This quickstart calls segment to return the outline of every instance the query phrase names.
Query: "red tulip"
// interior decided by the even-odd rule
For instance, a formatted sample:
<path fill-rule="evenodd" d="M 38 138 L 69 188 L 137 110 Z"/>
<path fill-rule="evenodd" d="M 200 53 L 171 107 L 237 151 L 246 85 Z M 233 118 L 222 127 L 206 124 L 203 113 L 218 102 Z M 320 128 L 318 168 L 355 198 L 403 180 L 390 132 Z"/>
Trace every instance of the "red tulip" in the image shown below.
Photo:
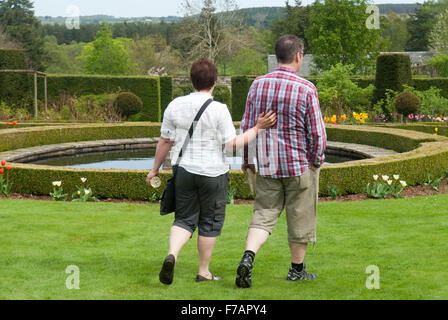
<path fill-rule="evenodd" d="M 6 169 L 8 171 L 10 171 L 12 168 L 9 166 L 7 166 Z"/>
<path fill-rule="evenodd" d="M 6 126 L 9 126 L 10 124 L 10 122 L 6 122 Z"/>
<path fill-rule="evenodd" d="M 2 167 L 0 170 L 0 174 L 3 174 L 4 173 L 4 169 Z"/>
<path fill-rule="evenodd" d="M 18 124 L 18 122 L 17 121 L 13 121 L 12 123 L 14 126 Z"/>
<path fill-rule="evenodd" d="M 0 164 L 1 162 L 1 166 L 5 166 L 6 165 L 6 161 L 1 161 Z"/>

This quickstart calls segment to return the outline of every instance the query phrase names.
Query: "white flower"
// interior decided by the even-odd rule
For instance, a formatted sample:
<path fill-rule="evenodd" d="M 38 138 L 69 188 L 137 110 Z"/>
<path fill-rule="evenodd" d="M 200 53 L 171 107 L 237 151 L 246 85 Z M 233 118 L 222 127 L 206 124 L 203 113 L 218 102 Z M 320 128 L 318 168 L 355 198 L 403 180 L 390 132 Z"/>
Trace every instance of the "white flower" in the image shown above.
<path fill-rule="evenodd" d="M 399 175 L 393 175 L 393 176 L 395 180 L 399 180 Z"/>
<path fill-rule="evenodd" d="M 379 177 L 378 175 L 373 175 L 374 182 L 375 181 L 377 181 Z"/>
<path fill-rule="evenodd" d="M 62 183 L 62 181 L 55 181 L 52 183 L 54 187 L 61 187 Z"/>
<path fill-rule="evenodd" d="M 400 181 L 400 182 L 402 186 L 402 187 L 406 187 L 407 185 L 406 181 Z"/>
<path fill-rule="evenodd" d="M 387 183 L 390 187 L 392 185 L 393 181 L 391 180 L 387 180 Z"/>
<path fill-rule="evenodd" d="M 85 183 L 87 180 L 87 178 L 83 178 L 85 177 L 81 178 L 82 183 Z"/>
<path fill-rule="evenodd" d="M 79 191 L 76 193 L 79 195 L 82 193 Z"/>
<path fill-rule="evenodd" d="M 87 196 L 90 192 L 90 190 L 85 189 L 84 191 Z"/>
<path fill-rule="evenodd" d="M 383 181 L 385 181 L 389 180 L 389 176 L 385 175 L 382 176 Z"/>

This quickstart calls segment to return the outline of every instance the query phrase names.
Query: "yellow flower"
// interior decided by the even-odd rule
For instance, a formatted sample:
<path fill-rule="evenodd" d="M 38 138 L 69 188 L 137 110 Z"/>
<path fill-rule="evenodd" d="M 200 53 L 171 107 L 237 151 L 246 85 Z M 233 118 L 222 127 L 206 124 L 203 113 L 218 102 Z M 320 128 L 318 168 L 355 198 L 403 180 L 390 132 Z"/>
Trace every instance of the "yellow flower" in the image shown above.
<path fill-rule="evenodd" d="M 342 120 L 343 118 L 344 122 L 347 118 L 347 117 L 344 113 L 341 117 Z"/>
<path fill-rule="evenodd" d="M 335 115 L 333 115 L 331 119 L 332 122 L 336 122 L 337 120 L 337 116 Z"/>

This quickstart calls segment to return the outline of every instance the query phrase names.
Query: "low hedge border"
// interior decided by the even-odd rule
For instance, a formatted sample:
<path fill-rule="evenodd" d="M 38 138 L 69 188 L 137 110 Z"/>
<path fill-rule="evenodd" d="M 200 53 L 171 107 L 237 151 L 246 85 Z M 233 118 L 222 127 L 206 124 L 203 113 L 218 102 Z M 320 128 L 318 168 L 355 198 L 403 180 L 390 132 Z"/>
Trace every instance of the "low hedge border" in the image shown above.
<path fill-rule="evenodd" d="M 387 142 L 390 148 L 403 153 L 388 157 L 362 160 L 347 163 L 326 165 L 321 169 L 320 192 L 321 197 L 327 195 L 327 186 L 336 186 L 341 194 L 360 193 L 365 192 L 366 183 L 371 182 L 374 174 L 386 174 L 390 176 L 397 174 L 410 185 L 422 184 L 427 178 L 427 174 L 440 175 L 448 168 L 448 139 L 441 136 L 435 136 L 420 132 L 382 127 L 329 125 L 327 129 L 329 140 L 339 139 L 343 142 L 370 144 L 376 145 Z M 155 196 L 160 197 L 164 187 L 154 190 L 145 184 L 147 170 L 118 170 L 78 169 L 11 163 L 13 170 L 9 171 L 9 178 L 13 185 L 13 192 L 28 194 L 47 195 L 52 191 L 52 181 L 63 181 L 64 190 L 69 193 L 75 192 L 75 186 L 80 185 L 80 177 L 86 177 L 96 196 L 107 198 L 147 200 Z M 116 139 L 158 137 L 160 132 L 160 124 L 144 123 L 126 123 L 122 124 L 90 124 L 2 130 L 0 134 L 1 143 L 0 150 L 5 151 L 41 145 L 71 142 Z M 234 188 L 236 197 L 242 199 L 253 199 L 241 170 L 231 170 L 230 188 Z M 164 184 L 171 174 L 165 170 L 161 175 Z M 0 157 L 5 157 L 5 152 Z M 413 145 L 417 148 L 412 150 Z"/>

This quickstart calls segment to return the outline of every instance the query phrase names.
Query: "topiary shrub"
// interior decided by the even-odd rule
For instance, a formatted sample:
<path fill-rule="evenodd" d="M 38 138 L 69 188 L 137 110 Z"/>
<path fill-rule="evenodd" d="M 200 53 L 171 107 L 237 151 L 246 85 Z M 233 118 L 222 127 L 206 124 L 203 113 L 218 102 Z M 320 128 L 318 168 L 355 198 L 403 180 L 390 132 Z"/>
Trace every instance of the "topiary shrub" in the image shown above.
<path fill-rule="evenodd" d="M 226 104 L 230 112 L 231 112 L 231 93 L 229 88 L 225 85 L 216 85 L 216 86 L 213 93 L 214 100 L 222 103 Z"/>
<path fill-rule="evenodd" d="M 121 114 L 127 118 L 132 115 L 139 113 L 142 109 L 143 107 L 143 103 L 141 99 L 137 96 L 134 94 L 130 92 L 123 92 L 119 94 L 118 95 L 116 99 L 115 98 L 114 106 Z"/>
<path fill-rule="evenodd" d="M 412 79 L 411 64 L 409 55 L 403 54 L 385 54 L 379 56 L 377 59 L 377 65 L 374 96 L 374 104 L 385 98 L 387 89 L 393 90 L 399 92 L 403 91 L 403 85 L 412 85 Z"/>
<path fill-rule="evenodd" d="M 421 104 L 421 100 L 418 96 L 411 92 L 402 92 L 396 96 L 396 111 L 406 117 L 411 114 L 413 114 L 417 112 Z"/>

